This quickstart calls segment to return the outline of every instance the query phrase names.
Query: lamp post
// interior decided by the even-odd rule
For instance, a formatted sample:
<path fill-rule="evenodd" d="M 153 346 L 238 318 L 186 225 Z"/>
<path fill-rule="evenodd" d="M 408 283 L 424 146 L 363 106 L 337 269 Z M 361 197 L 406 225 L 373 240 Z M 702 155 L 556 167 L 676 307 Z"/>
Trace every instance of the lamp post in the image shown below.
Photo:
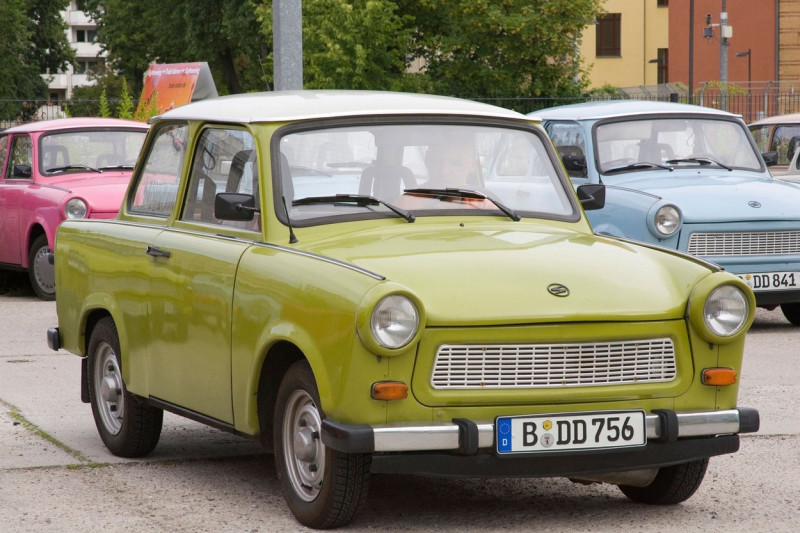
<path fill-rule="evenodd" d="M 752 121 L 751 104 L 752 97 L 751 92 L 751 50 L 749 47 L 748 50 L 743 52 L 739 52 L 735 54 L 735 57 L 747 57 L 748 73 L 748 121 Z"/>

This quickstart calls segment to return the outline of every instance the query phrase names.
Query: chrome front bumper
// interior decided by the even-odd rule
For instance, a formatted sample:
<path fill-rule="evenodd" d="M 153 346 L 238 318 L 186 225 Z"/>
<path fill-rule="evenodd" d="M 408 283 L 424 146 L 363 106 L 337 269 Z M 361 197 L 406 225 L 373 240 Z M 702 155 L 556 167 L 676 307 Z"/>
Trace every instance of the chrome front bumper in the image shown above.
<path fill-rule="evenodd" d="M 481 449 L 491 449 L 495 442 L 495 422 L 475 422 L 463 419 L 437 424 L 418 424 L 414 423 L 370 426 L 339 424 L 327 419 L 323 421 L 322 434 L 323 443 L 328 447 L 350 453 L 414 452 L 421 451 L 452 451 L 464 454 L 476 453 Z M 758 410 L 742 407 L 728 410 L 692 413 L 676 413 L 672 411 L 656 411 L 646 416 L 647 441 L 668 442 L 681 438 L 708 437 L 756 432 L 760 428 Z"/>

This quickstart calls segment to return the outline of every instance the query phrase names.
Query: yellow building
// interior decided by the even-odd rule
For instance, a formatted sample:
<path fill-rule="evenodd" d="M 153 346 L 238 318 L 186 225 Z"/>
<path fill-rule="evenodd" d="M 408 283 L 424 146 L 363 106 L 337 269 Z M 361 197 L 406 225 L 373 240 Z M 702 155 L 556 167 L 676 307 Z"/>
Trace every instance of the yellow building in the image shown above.
<path fill-rule="evenodd" d="M 667 82 L 669 30 L 668 0 L 605 0 L 602 6 L 606 13 L 586 28 L 579 48 L 582 66 L 589 72 L 590 88 L 597 88 L 609 85 L 616 87 L 633 87 Z"/>

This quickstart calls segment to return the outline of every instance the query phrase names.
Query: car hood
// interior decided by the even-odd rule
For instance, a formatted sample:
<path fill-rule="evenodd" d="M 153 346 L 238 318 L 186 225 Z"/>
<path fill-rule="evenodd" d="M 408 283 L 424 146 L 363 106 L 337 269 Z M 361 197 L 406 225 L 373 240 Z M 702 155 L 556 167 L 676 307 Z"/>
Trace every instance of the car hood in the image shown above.
<path fill-rule="evenodd" d="M 112 172 L 106 171 L 102 174 L 93 173 L 89 174 L 70 174 L 58 177 L 51 177 L 39 183 L 41 185 L 58 188 L 67 192 L 70 197 L 79 197 L 85 200 L 90 205 L 93 212 L 117 212 L 120 206 L 131 178 L 132 172 Z"/>
<path fill-rule="evenodd" d="M 677 170 L 672 173 L 648 173 L 647 177 L 632 177 L 619 181 L 614 181 L 613 185 L 642 191 L 662 198 L 677 205 L 680 209 L 686 223 L 731 222 L 775 220 L 797 220 L 800 216 L 800 185 L 764 177 L 755 177 L 724 171 L 712 174 L 682 171 Z M 611 180 L 605 183 L 610 186 Z"/>
<path fill-rule="evenodd" d="M 428 323 L 440 325 L 491 324 L 517 324 L 534 322 L 656 320 L 683 318 L 685 314 L 689 290 L 698 280 L 710 274 L 713 267 L 678 255 L 604 237 L 525 222 L 496 225 L 449 223 L 425 224 L 418 219 L 417 223 L 345 235 L 309 246 L 306 250 L 361 267 L 407 287 L 425 303 Z M 556 283 L 568 289 L 568 296 L 554 296 L 547 288 Z"/>

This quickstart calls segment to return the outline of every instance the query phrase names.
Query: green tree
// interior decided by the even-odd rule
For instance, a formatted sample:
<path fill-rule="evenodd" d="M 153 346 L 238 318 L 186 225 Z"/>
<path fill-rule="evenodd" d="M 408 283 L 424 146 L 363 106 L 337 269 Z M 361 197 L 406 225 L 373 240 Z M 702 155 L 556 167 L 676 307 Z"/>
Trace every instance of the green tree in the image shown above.
<path fill-rule="evenodd" d="M 579 95 L 588 85 L 587 72 L 580 67 L 578 49 L 583 30 L 601 11 L 602 0 L 453 0 L 442 2 L 436 0 L 397 0 L 401 13 L 411 16 L 416 22 L 416 45 L 412 52 L 425 60 L 425 72 L 435 92 L 470 98 L 480 96 L 514 97 Z"/>
<path fill-rule="evenodd" d="M 152 62 L 164 63 L 209 62 L 218 91 L 222 94 L 241 92 L 264 87 L 263 74 L 258 58 L 267 56 L 264 37 L 260 34 L 253 4 L 248 0 L 138 0 L 134 3 L 127 0 L 81 0 L 80 5 L 97 24 L 97 37 L 102 49 L 107 52 L 109 65 L 120 74 L 125 76 L 135 95 L 141 92 L 145 72 Z"/>
<path fill-rule="evenodd" d="M 33 23 L 31 41 L 35 51 L 30 58 L 35 61 L 39 72 L 47 72 L 53 74 L 66 71 L 69 66 L 75 64 L 75 52 L 68 39 L 65 32 L 69 27 L 62 17 L 61 12 L 69 8 L 70 0 L 27 0 L 28 7 L 27 12 L 29 18 Z"/>
<path fill-rule="evenodd" d="M 67 1 L 50 2 L 29 0 L 1 0 L 0 5 L 0 19 L 7 31 L 0 32 L 0 112 L 0 119 L 28 119 L 35 111 L 39 104 L 46 101 L 48 93 L 47 83 L 40 74 L 48 69 L 53 72 L 66 65 L 74 57 L 64 51 L 63 43 L 67 43 L 63 29 L 63 23 L 57 10 L 66 7 Z M 60 28 L 60 36 L 55 28 Z"/>
<path fill-rule="evenodd" d="M 117 117 L 121 119 L 133 119 L 134 109 L 133 100 L 128 90 L 128 86 L 125 77 L 121 78 L 122 86 L 119 102 L 117 109 Z"/>
<path fill-rule="evenodd" d="M 99 113 L 100 117 L 107 118 L 111 118 L 111 113 L 106 94 L 105 90 L 103 90 L 100 95 L 99 109 Z"/>

